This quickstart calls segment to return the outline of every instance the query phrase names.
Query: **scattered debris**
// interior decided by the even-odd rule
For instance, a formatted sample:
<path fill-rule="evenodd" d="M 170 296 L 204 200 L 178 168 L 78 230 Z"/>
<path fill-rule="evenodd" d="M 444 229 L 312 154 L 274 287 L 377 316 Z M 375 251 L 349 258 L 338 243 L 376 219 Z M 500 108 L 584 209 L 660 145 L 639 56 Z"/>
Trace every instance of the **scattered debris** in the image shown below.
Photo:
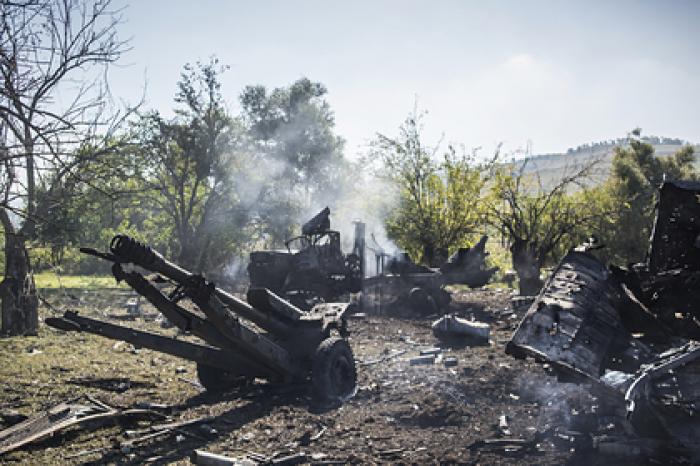
<path fill-rule="evenodd" d="M 17 424 L 27 419 L 27 416 L 24 415 L 13 409 L 6 410 L 0 411 L 0 422 L 5 425 L 9 425 L 9 426 Z"/>
<path fill-rule="evenodd" d="M 135 297 L 131 298 L 127 301 L 125 306 L 127 313 L 132 316 L 136 316 L 141 315 L 140 304 L 140 295 Z"/>
<path fill-rule="evenodd" d="M 426 356 L 421 356 L 409 359 L 410 365 L 431 365 L 435 363 L 435 355 L 424 355 Z"/>
<path fill-rule="evenodd" d="M 321 437 L 327 430 L 327 426 L 323 426 L 321 430 L 317 433 L 310 437 L 310 441 L 315 441 L 321 438 Z"/>
<path fill-rule="evenodd" d="M 436 355 L 442 352 L 442 348 L 434 347 L 432 348 L 425 349 L 420 351 L 420 355 L 424 356 L 425 355 Z"/>
<path fill-rule="evenodd" d="M 457 357 L 449 356 L 444 358 L 443 363 L 445 367 L 454 367 L 458 365 L 458 361 Z"/>
<path fill-rule="evenodd" d="M 301 464 L 305 463 L 309 460 L 305 453 L 298 453 L 290 455 L 274 458 L 270 462 L 270 464 L 278 466 L 289 466 Z"/>
<path fill-rule="evenodd" d="M 190 460 L 195 464 L 201 466 L 254 466 L 258 464 L 258 462 L 244 458 L 233 458 L 201 450 L 194 450 L 190 456 Z"/>
<path fill-rule="evenodd" d="M 413 316 L 427 316 L 436 314 L 442 309 L 447 309 L 452 297 L 445 289 L 446 284 L 465 284 L 473 288 L 478 288 L 486 285 L 498 268 L 486 268 L 485 258 L 490 254 L 484 250 L 488 236 L 483 236 L 473 248 L 460 248 L 455 254 L 445 261 L 448 254 L 444 253 L 443 263 L 428 267 L 414 263 L 405 251 L 398 253 L 393 257 L 385 253 L 379 245 L 374 249 L 368 248 L 375 253 L 376 275 L 364 279 L 362 284 L 361 307 L 369 312 L 380 315 L 387 313 L 391 314 Z M 385 264 L 387 258 L 391 259 Z"/>
<path fill-rule="evenodd" d="M 368 366 L 378 364 L 405 354 L 408 350 L 397 350 L 387 354 L 383 356 L 376 359 L 371 360 L 359 363 L 360 366 Z"/>
<path fill-rule="evenodd" d="M 439 319 L 432 324 L 432 328 L 433 332 L 437 338 L 448 340 L 463 339 L 470 339 L 480 343 L 488 343 L 490 332 L 490 325 L 482 322 L 471 321 L 448 314 Z"/>
<path fill-rule="evenodd" d="M 95 421 L 109 422 L 117 418 L 148 419 L 163 418 L 162 414 L 153 411 L 140 409 L 121 409 L 112 407 L 86 394 L 70 401 L 59 404 L 43 412 L 0 432 L 0 455 L 1 455 L 52 435 L 57 432 L 72 426 L 84 424 L 90 422 L 93 426 Z"/>
<path fill-rule="evenodd" d="M 500 416 L 499 417 L 498 427 L 499 429 L 501 434 L 505 436 L 510 436 L 511 432 L 509 428 L 507 416 L 506 415 L 502 415 Z"/>
<path fill-rule="evenodd" d="M 68 383 L 87 387 L 98 388 L 109 391 L 121 393 L 133 388 L 155 388 L 155 383 L 140 381 L 135 381 L 125 377 L 100 378 L 90 377 L 83 377 L 69 380 Z"/>
<path fill-rule="evenodd" d="M 526 312 L 535 300 L 537 296 L 515 296 L 511 298 L 511 307 L 513 311 L 519 314 Z"/>
<path fill-rule="evenodd" d="M 507 353 L 517 357 L 530 357 L 547 364 L 563 380 L 589 383 L 596 393 L 608 399 L 611 404 L 626 407 L 627 416 L 623 421 L 640 436 L 598 441 L 598 450 L 635 455 L 649 455 L 654 442 L 638 442 L 639 438 L 672 439 L 691 456 L 700 454 L 700 408 L 697 388 L 700 384 L 700 343 L 686 340 L 700 335 L 699 307 L 700 253 L 698 242 L 700 235 L 700 182 L 665 182 L 661 188 L 656 221 L 647 263 L 636 265 L 630 270 L 604 265 L 590 253 L 582 250 L 571 250 L 560 262 L 529 309 L 506 348 Z"/>

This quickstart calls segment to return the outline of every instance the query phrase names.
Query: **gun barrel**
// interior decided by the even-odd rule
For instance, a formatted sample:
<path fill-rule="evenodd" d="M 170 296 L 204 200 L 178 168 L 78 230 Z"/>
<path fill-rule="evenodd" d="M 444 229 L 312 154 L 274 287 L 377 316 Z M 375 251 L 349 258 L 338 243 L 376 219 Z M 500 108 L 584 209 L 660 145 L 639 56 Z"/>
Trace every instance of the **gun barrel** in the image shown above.
<path fill-rule="evenodd" d="M 110 243 L 110 250 L 118 262 L 135 264 L 153 272 L 159 273 L 181 284 L 191 283 L 196 275 L 177 265 L 167 260 L 159 253 L 148 246 L 127 235 L 116 235 Z M 281 320 L 279 316 L 260 311 L 244 301 L 221 289 L 216 287 L 213 292 L 235 313 L 253 322 L 261 327 L 278 335 L 287 334 L 292 330 L 288 324 Z"/>

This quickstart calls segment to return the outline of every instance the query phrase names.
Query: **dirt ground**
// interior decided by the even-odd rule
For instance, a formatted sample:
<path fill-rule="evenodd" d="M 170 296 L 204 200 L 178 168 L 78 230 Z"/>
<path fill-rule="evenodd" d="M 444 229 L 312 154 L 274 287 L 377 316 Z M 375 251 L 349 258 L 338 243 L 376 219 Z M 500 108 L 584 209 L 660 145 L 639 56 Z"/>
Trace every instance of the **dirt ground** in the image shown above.
<path fill-rule="evenodd" d="M 30 414 L 85 393 L 114 406 L 133 407 L 140 403 L 163 404 L 163 411 L 174 421 L 207 417 L 207 422 L 129 445 L 128 430 L 144 429 L 148 424 L 73 428 L 25 448 L 0 457 L 2 464 L 189 464 L 189 456 L 195 448 L 235 457 L 262 455 L 270 459 L 305 452 L 308 462 L 317 464 L 374 463 L 429 464 L 623 464 L 620 459 L 599 455 L 575 442 L 564 433 L 576 428 L 575 418 L 583 416 L 581 406 L 595 407 L 596 400 L 577 386 L 558 383 L 537 363 L 513 359 L 504 353 L 504 346 L 521 318 L 510 307 L 510 291 L 480 290 L 454 293 L 452 307 L 456 314 L 492 324 L 490 343 L 482 346 L 442 346 L 442 357 L 455 356 L 459 363 L 447 368 L 441 360 L 431 365 L 411 365 L 409 361 L 426 348 L 441 346 L 429 328 L 436 316 L 419 319 L 400 319 L 373 315 L 350 320 L 351 342 L 358 366 L 358 393 L 341 405 L 323 406 L 314 401 L 306 388 L 276 386 L 260 383 L 221 395 L 207 394 L 197 383 L 194 363 L 93 335 L 60 332 L 43 325 L 39 337 L 0 339 L 0 413 Z M 42 308 L 42 317 L 59 314 L 58 309 L 77 309 L 84 315 L 175 336 L 176 329 L 162 329 L 154 311 L 144 306 L 144 315 L 134 319 L 127 314 L 123 305 L 129 297 L 123 290 L 66 290 L 45 296 L 57 309 Z M 483 445 L 482 440 L 520 438 L 521 446 Z"/>

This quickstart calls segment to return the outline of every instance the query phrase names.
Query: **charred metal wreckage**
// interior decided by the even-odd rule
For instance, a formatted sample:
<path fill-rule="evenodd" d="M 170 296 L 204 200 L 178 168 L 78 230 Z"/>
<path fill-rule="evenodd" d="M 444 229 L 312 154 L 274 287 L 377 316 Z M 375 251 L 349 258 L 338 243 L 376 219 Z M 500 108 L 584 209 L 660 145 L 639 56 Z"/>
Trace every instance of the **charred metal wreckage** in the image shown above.
<path fill-rule="evenodd" d="M 249 288 L 246 302 L 217 287 L 202 276 L 190 272 L 168 261 L 158 252 L 128 236 L 118 235 L 111 242 L 110 251 L 105 253 L 83 248 L 82 252 L 113 262 L 112 272 L 117 281 L 124 281 L 145 298 L 178 328 L 204 340 L 206 344 L 188 342 L 112 324 L 81 316 L 74 312 L 66 312 L 63 317 L 45 319 L 48 325 L 68 331 L 85 331 L 173 355 L 196 362 L 200 383 L 209 390 L 221 390 L 258 378 L 274 381 L 311 381 L 318 395 L 326 399 L 342 398 L 354 392 L 356 381 L 355 361 L 347 339 L 346 315 L 351 305 L 344 303 L 322 303 L 305 312 L 266 288 Z M 175 287 L 165 295 L 156 284 L 170 281 Z"/>
<path fill-rule="evenodd" d="M 364 310 L 376 313 L 390 313 L 433 314 L 449 305 L 451 298 L 444 286 L 452 284 L 466 284 L 474 288 L 484 286 L 498 269 L 486 267 L 485 235 L 473 248 L 461 248 L 438 267 L 433 268 L 415 264 L 405 252 L 394 256 L 386 253 L 378 244 L 376 248 L 366 246 L 364 222 L 355 222 L 353 251 L 346 255 L 341 248 L 340 232 L 330 229 L 330 209 L 327 207 L 302 226 L 302 235 L 288 240 L 284 251 L 255 251 L 251 253 L 248 269 L 251 286 L 267 288 L 288 300 L 305 311 L 320 302 L 349 301 L 349 294 L 360 293 L 360 304 Z M 366 255 L 367 249 L 375 255 L 375 274 L 367 278 Z"/>
<path fill-rule="evenodd" d="M 571 251 L 560 262 L 529 309 L 505 350 L 514 357 L 532 357 L 548 364 L 561 379 L 589 384 L 615 405 L 622 406 L 627 414 L 624 422 L 639 439 L 644 439 L 644 452 L 651 455 L 670 451 L 679 452 L 695 461 L 700 461 L 700 343 L 696 341 L 700 336 L 700 182 L 665 182 L 661 187 L 656 219 L 647 261 L 627 268 L 606 266 L 587 251 Z M 631 445 L 628 437 L 622 444 Z"/>
<path fill-rule="evenodd" d="M 362 293 L 362 307 L 377 313 L 406 313 L 430 315 L 448 307 L 452 296 L 444 289 L 446 285 L 465 284 L 473 288 L 484 286 L 498 269 L 497 267 L 487 268 L 485 260 L 488 255 L 485 248 L 488 237 L 483 235 L 479 242 L 471 248 L 461 248 L 436 269 L 413 263 L 406 252 L 393 257 L 387 254 L 380 248 L 374 249 L 377 275 L 364 279 Z"/>
<path fill-rule="evenodd" d="M 340 233 L 330 229 L 330 209 L 327 207 L 302 226 L 302 235 L 286 240 L 284 251 L 253 251 L 250 255 L 250 262 L 248 268 L 251 287 L 266 288 L 288 300 L 303 310 L 308 310 L 318 303 L 342 300 L 344 295 L 358 292 L 362 289 L 364 225 L 357 222 L 353 252 L 346 255 L 342 252 Z"/>

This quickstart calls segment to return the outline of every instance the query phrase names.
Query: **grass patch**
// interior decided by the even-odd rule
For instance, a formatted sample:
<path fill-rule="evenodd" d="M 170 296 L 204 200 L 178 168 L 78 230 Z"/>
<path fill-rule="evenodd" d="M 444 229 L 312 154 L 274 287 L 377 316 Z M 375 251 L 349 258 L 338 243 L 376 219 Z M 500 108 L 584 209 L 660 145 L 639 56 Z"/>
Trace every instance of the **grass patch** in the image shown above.
<path fill-rule="evenodd" d="M 83 289 L 125 288 L 129 288 L 125 283 L 117 284 L 116 280 L 112 276 L 84 275 L 60 275 L 50 271 L 45 271 L 34 275 L 36 287 L 40 289 L 58 289 L 62 288 Z"/>

